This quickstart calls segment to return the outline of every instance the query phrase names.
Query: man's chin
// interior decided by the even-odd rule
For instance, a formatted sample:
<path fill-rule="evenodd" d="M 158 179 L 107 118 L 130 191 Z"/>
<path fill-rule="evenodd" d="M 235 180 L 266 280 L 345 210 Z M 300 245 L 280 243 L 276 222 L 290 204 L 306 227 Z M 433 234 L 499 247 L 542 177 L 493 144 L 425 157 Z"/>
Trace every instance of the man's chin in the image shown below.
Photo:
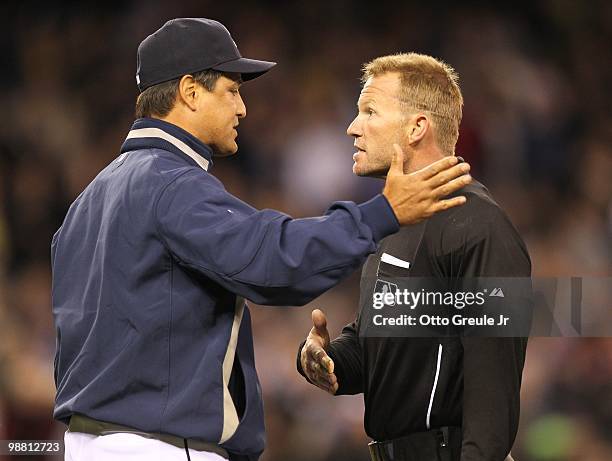
<path fill-rule="evenodd" d="M 369 177 L 382 178 L 386 177 L 388 172 L 388 168 L 386 169 L 381 169 L 369 168 L 361 166 L 354 162 L 352 170 L 355 175 L 361 177 Z"/>
<path fill-rule="evenodd" d="M 226 157 L 231 156 L 237 154 L 238 148 L 237 144 L 235 142 L 231 144 L 233 145 L 224 146 L 220 148 L 213 148 L 213 150 L 214 156 L 219 157 Z"/>

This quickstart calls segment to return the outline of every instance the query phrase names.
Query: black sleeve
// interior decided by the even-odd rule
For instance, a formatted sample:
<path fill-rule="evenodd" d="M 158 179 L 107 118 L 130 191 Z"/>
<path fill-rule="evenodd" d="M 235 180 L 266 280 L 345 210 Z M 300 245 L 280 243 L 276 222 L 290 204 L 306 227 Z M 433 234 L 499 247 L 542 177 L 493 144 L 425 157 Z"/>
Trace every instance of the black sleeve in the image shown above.
<path fill-rule="evenodd" d="M 463 431 L 461 461 L 503 461 L 511 449 L 517 433 L 520 409 L 520 386 L 527 342 L 527 338 L 470 338 L 466 337 L 462 339 L 464 351 Z"/>
<path fill-rule="evenodd" d="M 464 351 L 463 422 L 463 436 L 461 461 L 503 461 L 510 451 L 517 433 L 520 409 L 520 388 L 527 343 L 527 338 L 492 338 L 461 337 Z M 453 275 L 461 279 L 479 277 L 531 277 L 531 263 L 525 245 L 514 227 L 500 209 L 489 206 L 471 215 L 480 217 L 480 222 L 469 227 L 459 255 L 455 260 L 458 264 Z"/>
<path fill-rule="evenodd" d="M 334 362 L 334 371 L 338 380 L 339 388 L 335 395 L 351 395 L 363 392 L 363 383 L 362 354 L 358 336 L 358 320 L 344 327 L 340 336 L 331 341 L 327 353 Z M 310 382 L 306 376 L 301 366 L 300 355 L 305 341 L 300 344 L 297 356 L 297 371 Z"/>

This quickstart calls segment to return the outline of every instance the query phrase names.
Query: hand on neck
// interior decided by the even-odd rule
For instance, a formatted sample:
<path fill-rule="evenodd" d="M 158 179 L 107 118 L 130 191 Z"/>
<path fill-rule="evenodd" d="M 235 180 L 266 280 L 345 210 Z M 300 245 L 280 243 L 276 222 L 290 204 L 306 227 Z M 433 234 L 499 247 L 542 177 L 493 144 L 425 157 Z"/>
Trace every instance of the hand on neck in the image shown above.
<path fill-rule="evenodd" d="M 445 157 L 450 155 L 454 155 L 454 153 L 448 154 L 439 149 L 437 145 L 431 145 L 427 146 L 417 146 L 417 148 L 409 148 L 409 155 L 406 156 L 406 161 L 404 165 L 404 172 L 407 174 L 420 170 Z"/>

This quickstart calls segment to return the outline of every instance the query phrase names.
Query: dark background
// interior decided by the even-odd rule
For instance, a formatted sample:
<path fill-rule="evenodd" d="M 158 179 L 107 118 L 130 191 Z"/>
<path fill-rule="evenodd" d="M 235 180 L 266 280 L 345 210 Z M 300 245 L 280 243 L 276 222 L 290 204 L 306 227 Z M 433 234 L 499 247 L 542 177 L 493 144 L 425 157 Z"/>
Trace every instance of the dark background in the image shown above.
<path fill-rule="evenodd" d="M 133 2 L 11 2 L 0 5 L 1 42 L 0 117 L 0 439 L 61 439 L 64 427 L 51 421 L 54 390 L 52 367 L 55 342 L 50 305 L 49 244 L 71 201 L 106 164 L 115 158 L 134 117 L 136 48 L 140 41 L 170 18 L 184 16 L 212 17 L 226 24 L 245 56 L 277 61 L 279 65 L 266 76 L 242 87 L 249 115 L 239 128 L 239 156 L 216 161 L 212 171 L 232 193 L 260 207 L 276 208 L 298 216 L 321 214 L 333 199 L 365 200 L 381 189 L 380 181 L 355 178 L 351 172 L 353 143 L 344 133 L 355 112 L 361 64 L 377 56 L 400 51 L 418 51 L 446 60 L 458 70 L 466 104 L 457 152 L 472 164 L 474 176 L 487 185 L 526 239 L 537 276 L 610 276 L 612 272 L 612 151 L 611 82 L 612 1 L 538 1 L 491 6 L 468 2 L 280 2 L 141 1 Z M 358 274 L 304 308 L 285 309 L 258 307 L 253 309 L 257 359 L 265 398 L 268 447 L 263 460 L 366 461 L 361 397 L 331 397 L 308 385 L 294 371 L 295 349 L 310 327 L 310 306 L 327 311 L 332 336 L 354 317 L 358 294 Z M 535 338 L 530 341 L 523 385 L 521 426 L 513 453 L 519 461 L 573 460 L 600 461 L 612 459 L 612 341 L 608 339 Z"/>

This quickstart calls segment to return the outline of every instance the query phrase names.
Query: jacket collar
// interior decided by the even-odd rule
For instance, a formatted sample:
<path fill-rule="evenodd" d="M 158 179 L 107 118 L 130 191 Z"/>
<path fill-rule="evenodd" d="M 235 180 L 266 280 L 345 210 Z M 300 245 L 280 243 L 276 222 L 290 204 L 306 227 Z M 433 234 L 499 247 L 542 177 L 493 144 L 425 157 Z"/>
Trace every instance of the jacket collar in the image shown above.
<path fill-rule="evenodd" d="M 212 164 L 212 149 L 194 136 L 176 125 L 158 119 L 148 118 L 140 118 L 135 121 L 125 141 L 121 147 L 121 153 L 140 149 L 153 148 L 158 148 L 175 153 L 182 156 L 187 156 L 207 172 Z"/>

